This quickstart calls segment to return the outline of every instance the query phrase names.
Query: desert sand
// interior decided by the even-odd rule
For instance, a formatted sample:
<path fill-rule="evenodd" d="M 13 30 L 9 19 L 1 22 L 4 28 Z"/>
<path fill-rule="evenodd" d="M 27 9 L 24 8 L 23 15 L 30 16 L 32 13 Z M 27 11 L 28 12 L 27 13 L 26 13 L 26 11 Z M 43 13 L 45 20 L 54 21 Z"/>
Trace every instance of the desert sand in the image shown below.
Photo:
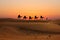
<path fill-rule="evenodd" d="M 0 40 L 60 40 L 60 25 L 55 24 L 51 22 L 46 22 L 48 23 L 43 22 L 45 23 L 41 22 L 43 23 L 39 22 L 0 22 Z"/>

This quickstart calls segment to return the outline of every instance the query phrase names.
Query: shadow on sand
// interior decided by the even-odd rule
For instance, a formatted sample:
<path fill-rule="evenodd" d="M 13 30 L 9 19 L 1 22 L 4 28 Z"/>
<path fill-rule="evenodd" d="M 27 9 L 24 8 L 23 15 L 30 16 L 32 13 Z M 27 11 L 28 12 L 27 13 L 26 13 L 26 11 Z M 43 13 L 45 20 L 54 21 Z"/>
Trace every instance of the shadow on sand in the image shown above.
<path fill-rule="evenodd" d="M 19 31 L 26 32 L 24 33 L 31 34 L 60 34 L 60 32 L 50 32 L 46 31 L 34 30 L 29 28 L 21 27 L 18 26 Z"/>

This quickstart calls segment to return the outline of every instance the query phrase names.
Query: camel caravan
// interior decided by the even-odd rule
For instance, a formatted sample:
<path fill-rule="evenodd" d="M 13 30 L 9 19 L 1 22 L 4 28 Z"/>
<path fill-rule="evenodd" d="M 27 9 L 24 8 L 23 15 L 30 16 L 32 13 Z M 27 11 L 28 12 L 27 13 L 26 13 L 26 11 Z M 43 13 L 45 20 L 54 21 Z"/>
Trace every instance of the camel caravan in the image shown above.
<path fill-rule="evenodd" d="M 22 17 L 24 21 L 25 20 L 27 19 L 30 20 L 34 19 L 35 20 L 39 20 L 37 19 L 41 20 L 44 20 L 44 17 L 42 16 L 39 17 L 35 16 L 34 17 L 30 16 L 29 17 L 25 16 L 18 15 L 18 19 L 21 20 Z M 48 18 L 45 18 L 45 20 L 48 20 Z"/>

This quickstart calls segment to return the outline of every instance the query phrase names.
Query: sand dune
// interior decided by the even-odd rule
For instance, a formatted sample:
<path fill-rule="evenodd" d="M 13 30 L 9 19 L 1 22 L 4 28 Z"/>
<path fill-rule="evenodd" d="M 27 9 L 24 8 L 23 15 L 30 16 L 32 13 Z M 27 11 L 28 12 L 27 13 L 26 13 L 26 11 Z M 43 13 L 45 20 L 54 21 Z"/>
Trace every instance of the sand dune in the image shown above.
<path fill-rule="evenodd" d="M 56 24 L 50 23 L 42 23 L 38 22 L 40 23 L 36 22 L 37 23 L 33 22 L 32 23 L 30 22 L 31 23 L 21 22 L 4 22 L 0 23 L 0 25 L 7 26 L 15 26 L 16 27 L 28 29 L 40 31 L 51 32 L 59 32 L 60 34 L 60 26 Z"/>
<path fill-rule="evenodd" d="M 8 22 L 0 22 L 0 40 L 60 40 L 60 26 L 56 24 L 49 22 L 47 23 L 43 22 L 45 23 L 41 22 L 10 22 L 6 21 Z"/>

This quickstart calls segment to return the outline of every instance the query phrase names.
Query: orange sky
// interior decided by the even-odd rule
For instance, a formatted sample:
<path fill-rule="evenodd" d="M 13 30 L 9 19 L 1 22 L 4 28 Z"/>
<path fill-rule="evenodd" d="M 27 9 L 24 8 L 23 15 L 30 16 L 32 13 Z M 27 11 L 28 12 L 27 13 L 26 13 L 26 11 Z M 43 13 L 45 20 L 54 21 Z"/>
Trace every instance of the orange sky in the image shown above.
<path fill-rule="evenodd" d="M 23 16 L 25 15 L 28 16 L 36 16 L 34 15 L 38 16 L 42 16 L 40 15 L 49 17 L 53 18 L 51 17 L 59 17 L 60 15 L 60 0 L 0 0 L 0 18 L 17 18 L 17 15 L 20 14 Z"/>

